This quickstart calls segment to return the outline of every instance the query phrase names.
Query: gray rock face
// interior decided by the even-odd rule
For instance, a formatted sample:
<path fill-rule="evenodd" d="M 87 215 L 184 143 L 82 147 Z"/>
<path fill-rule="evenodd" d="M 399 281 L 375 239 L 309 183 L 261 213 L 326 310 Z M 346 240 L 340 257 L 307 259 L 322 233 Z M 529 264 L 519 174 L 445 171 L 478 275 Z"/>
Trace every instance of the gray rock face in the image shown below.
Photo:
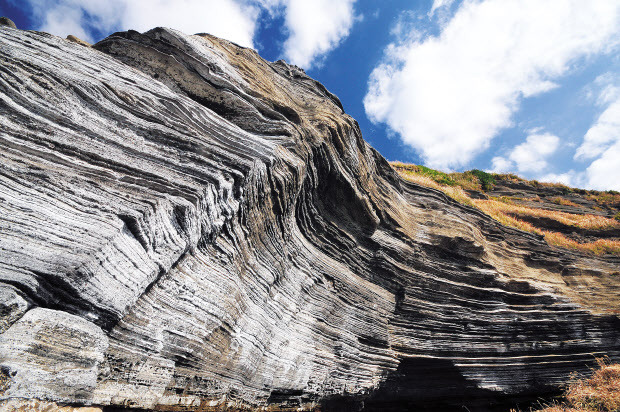
<path fill-rule="evenodd" d="M 82 318 L 62 311 L 34 307 L 0 336 L 0 363 L 4 374 L 10 378 L 10 384 L 2 394 L 6 397 L 64 400 L 70 399 L 74 402 L 89 402 L 96 387 L 99 374 L 99 367 L 104 360 L 104 354 L 108 346 L 108 338 L 101 328 Z"/>
<path fill-rule="evenodd" d="M 222 407 L 287 409 L 380 410 L 440 401 L 466 403 L 473 397 L 536 394 L 552 389 L 572 371 L 585 369 L 598 356 L 620 356 L 620 340 L 618 259 L 589 257 L 550 248 L 536 236 L 505 227 L 474 210 L 451 201 L 441 193 L 400 180 L 384 159 L 363 140 L 356 121 L 344 113 L 339 100 L 299 69 L 283 62 L 269 63 L 252 51 L 208 35 L 188 36 L 169 29 L 117 33 L 90 48 L 46 34 L 0 28 L 0 288 L 1 304 L 0 367 L 4 375 L 0 399 L 30 398 L 84 405 L 110 405 L 172 410 L 218 410 Z"/>

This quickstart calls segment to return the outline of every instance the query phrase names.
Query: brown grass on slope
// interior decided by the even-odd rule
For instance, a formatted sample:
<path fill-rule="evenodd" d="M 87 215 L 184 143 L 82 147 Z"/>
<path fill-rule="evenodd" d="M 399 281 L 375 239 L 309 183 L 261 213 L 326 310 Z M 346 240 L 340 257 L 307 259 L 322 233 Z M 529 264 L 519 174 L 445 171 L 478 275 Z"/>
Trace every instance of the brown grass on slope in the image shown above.
<path fill-rule="evenodd" d="M 608 239 L 599 239 L 593 242 L 580 243 L 558 232 L 543 229 L 518 218 L 518 214 L 552 219 L 564 224 L 585 229 L 620 229 L 620 221 L 600 216 L 588 214 L 583 215 L 542 209 L 538 209 L 516 205 L 508 199 L 493 199 L 485 200 L 470 198 L 464 190 L 480 190 L 485 183 L 474 174 L 469 172 L 447 174 L 420 166 L 396 162 L 392 164 L 401 177 L 418 184 L 439 190 L 459 202 L 476 208 L 503 224 L 543 236 L 548 244 L 569 249 L 596 254 L 611 254 L 620 255 L 620 241 Z"/>
<path fill-rule="evenodd" d="M 500 210 L 503 213 L 520 214 L 538 217 L 544 217 L 555 220 L 566 225 L 587 229 L 597 229 L 620 228 L 620 221 L 596 215 L 587 214 L 583 215 L 543 209 L 538 209 L 522 206 L 515 205 L 505 201 L 492 199 L 484 201 L 491 204 L 493 208 Z"/>
<path fill-rule="evenodd" d="M 620 255 L 620 242 L 615 240 L 601 239 L 594 241 L 596 242 L 580 243 L 575 241 L 558 232 L 540 229 L 531 224 L 510 215 L 511 208 L 506 208 L 507 205 L 498 201 L 470 199 L 473 204 L 480 210 L 494 219 L 507 226 L 515 227 L 515 228 L 544 236 L 547 243 L 554 246 L 596 254 L 615 254 Z M 552 213 L 561 213 L 559 212 L 549 212 Z"/>
<path fill-rule="evenodd" d="M 620 364 L 608 364 L 604 360 L 598 359 L 599 367 L 589 378 L 579 379 L 574 378 L 568 385 L 564 395 L 565 402 L 548 406 L 537 412 L 616 412 L 620 411 Z"/>

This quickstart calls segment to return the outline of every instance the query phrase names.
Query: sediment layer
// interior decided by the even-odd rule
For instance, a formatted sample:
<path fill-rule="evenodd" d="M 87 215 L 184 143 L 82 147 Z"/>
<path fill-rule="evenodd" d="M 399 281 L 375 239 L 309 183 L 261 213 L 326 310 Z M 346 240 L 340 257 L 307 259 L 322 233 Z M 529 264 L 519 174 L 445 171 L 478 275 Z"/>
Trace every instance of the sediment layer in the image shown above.
<path fill-rule="evenodd" d="M 550 247 L 538 236 L 508 228 L 434 190 L 403 181 L 362 136 L 356 121 L 346 114 L 337 98 L 296 66 L 263 60 L 256 52 L 208 35 L 187 35 L 168 29 L 117 33 L 90 47 L 43 33 L 23 31 L 0 26 L 0 238 L 0 398 L 10 403 L 20 398 L 70 404 L 169 410 L 217 410 L 223 406 L 272 410 L 309 409 L 397 410 L 416 403 L 453 402 L 466 404 L 472 398 L 533 395 L 554 389 L 573 371 L 585 370 L 599 356 L 620 357 L 620 286 L 618 258 L 589 256 Z"/>

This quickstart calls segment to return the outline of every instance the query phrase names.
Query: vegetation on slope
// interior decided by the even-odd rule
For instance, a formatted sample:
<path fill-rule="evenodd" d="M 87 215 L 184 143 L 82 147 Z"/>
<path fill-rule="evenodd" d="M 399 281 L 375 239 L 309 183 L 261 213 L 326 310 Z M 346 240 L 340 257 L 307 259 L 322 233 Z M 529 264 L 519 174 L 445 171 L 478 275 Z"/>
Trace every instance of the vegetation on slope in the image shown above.
<path fill-rule="evenodd" d="M 620 364 L 607 364 L 602 358 L 599 362 L 599 368 L 589 377 L 580 379 L 576 376 L 572 376 L 564 394 L 564 401 L 560 403 L 557 402 L 542 409 L 538 412 L 615 412 L 620 411 Z"/>
<path fill-rule="evenodd" d="M 445 173 L 424 166 L 392 162 L 392 166 L 403 178 L 421 185 L 437 189 L 460 202 L 478 209 L 505 225 L 544 236 L 545 240 L 551 245 L 596 254 L 620 254 L 620 193 L 613 191 L 602 192 L 571 188 L 561 184 L 529 181 L 512 174 L 495 174 L 477 170 L 458 173 Z"/>

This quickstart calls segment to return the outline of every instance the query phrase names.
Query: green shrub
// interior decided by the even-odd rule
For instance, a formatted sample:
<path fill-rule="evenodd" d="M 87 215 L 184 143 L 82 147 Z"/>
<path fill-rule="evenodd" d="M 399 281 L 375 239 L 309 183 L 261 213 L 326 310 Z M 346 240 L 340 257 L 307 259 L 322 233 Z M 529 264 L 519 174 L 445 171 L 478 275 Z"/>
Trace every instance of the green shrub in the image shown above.
<path fill-rule="evenodd" d="M 457 182 L 447 174 L 427 167 L 425 166 L 419 165 L 417 166 L 419 174 L 425 175 L 431 178 L 438 183 L 451 186 L 455 186 Z"/>
<path fill-rule="evenodd" d="M 477 177 L 480 182 L 482 189 L 485 191 L 493 189 L 494 186 L 496 182 L 494 177 L 493 175 L 483 171 L 476 169 L 474 169 L 470 171 L 470 173 Z"/>

